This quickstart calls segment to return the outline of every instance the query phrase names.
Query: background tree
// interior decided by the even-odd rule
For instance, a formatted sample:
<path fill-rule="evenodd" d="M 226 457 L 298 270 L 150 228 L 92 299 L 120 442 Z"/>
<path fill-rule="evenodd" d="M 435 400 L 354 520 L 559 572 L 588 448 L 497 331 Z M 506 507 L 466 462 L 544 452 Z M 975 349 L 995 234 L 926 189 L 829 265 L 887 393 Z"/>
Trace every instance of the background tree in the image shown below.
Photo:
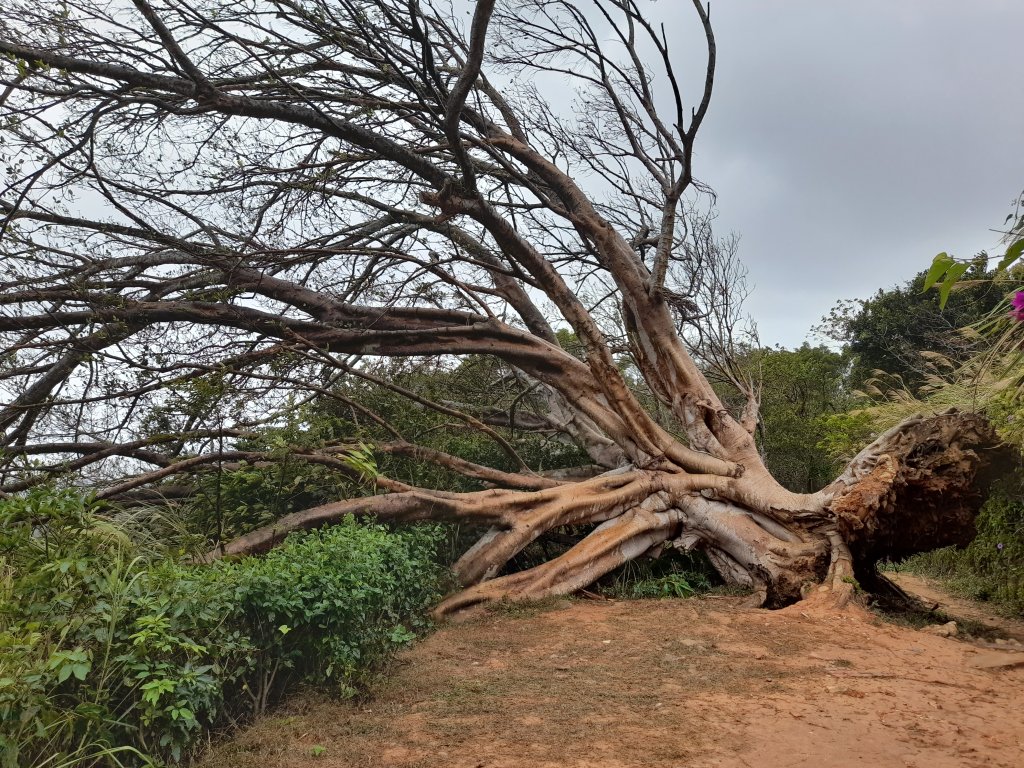
<path fill-rule="evenodd" d="M 939 355 L 954 367 L 963 364 L 977 352 L 977 335 L 963 332 L 983 318 L 1002 301 L 1004 295 L 987 281 L 994 274 L 987 269 L 987 257 L 983 254 L 968 266 L 964 284 L 950 294 L 943 307 L 943 298 L 938 291 L 925 290 L 926 272 L 922 272 L 902 285 L 887 289 L 880 289 L 869 299 L 841 301 L 834 307 L 818 329 L 823 335 L 845 345 L 853 360 L 851 380 L 856 388 L 862 386 L 879 371 L 898 378 L 908 389 L 914 390 L 935 373 L 935 354 Z"/>
<path fill-rule="evenodd" d="M 905 422 L 864 450 L 835 482 L 812 494 L 793 493 L 771 477 L 754 442 L 761 388 L 721 366 L 745 399 L 735 412 L 725 407 L 696 360 L 720 357 L 705 344 L 729 341 L 724 263 L 692 209 L 694 143 L 710 104 L 717 52 L 706 7 L 694 0 L 693 12 L 707 45 L 707 67 L 695 76 L 678 77 L 665 30 L 652 21 L 655 7 L 630 0 L 479 2 L 466 22 L 453 9 L 414 0 L 278 0 L 264 4 L 81 1 L 56 7 L 15 0 L 0 20 L 2 126 L 7 165 L 0 201 L 4 271 L 0 297 L 4 357 L 0 491 L 15 494 L 56 474 L 76 473 L 105 499 L 127 499 L 142 493 L 191 493 L 189 478 L 230 462 L 304 462 L 357 476 L 361 446 L 344 441 L 268 450 L 245 444 L 253 430 L 285 424 L 296 408 L 329 396 L 386 430 L 389 422 L 345 393 L 343 381 L 384 383 L 369 358 L 436 359 L 439 367 L 465 357 L 490 356 L 512 371 L 519 394 L 500 417 L 510 430 L 537 423 L 579 445 L 589 461 L 578 473 L 544 474 L 479 416 L 397 385 L 391 391 L 488 434 L 514 464 L 512 472 L 439 450 L 415 456 L 487 484 L 487 490 L 460 493 L 376 475 L 377 494 L 299 511 L 221 547 L 219 552 L 255 552 L 276 544 L 292 529 L 322 525 L 355 511 L 393 520 L 452 519 L 487 529 L 454 567 L 465 589 L 440 606 L 448 612 L 489 600 L 572 592 L 636 556 L 660 547 L 701 548 L 727 581 L 750 586 L 768 605 L 792 602 L 817 583 L 840 600 L 849 595 L 854 570 L 868 573 L 875 558 L 966 539 L 983 490 L 994 437 L 982 420 L 956 413 Z M 568 526 L 589 531 L 580 543 L 543 565 L 497 577 L 511 557 L 542 535 Z M 638 379 L 664 412 L 657 418 L 633 386 Z M 563 349 L 556 331 L 570 328 L 580 349 Z M 572 88 L 571 115 L 550 107 L 564 100 Z M 182 408 L 169 406 L 182 387 L 191 389 Z"/>
<path fill-rule="evenodd" d="M 758 356 L 763 385 L 759 441 L 768 467 L 779 482 L 791 490 L 806 493 L 827 485 L 841 467 L 820 445 L 829 435 L 829 418 L 851 409 L 854 400 L 848 383 L 849 357 L 822 346 L 812 347 L 806 343 L 796 350 L 770 349 L 761 351 Z"/>

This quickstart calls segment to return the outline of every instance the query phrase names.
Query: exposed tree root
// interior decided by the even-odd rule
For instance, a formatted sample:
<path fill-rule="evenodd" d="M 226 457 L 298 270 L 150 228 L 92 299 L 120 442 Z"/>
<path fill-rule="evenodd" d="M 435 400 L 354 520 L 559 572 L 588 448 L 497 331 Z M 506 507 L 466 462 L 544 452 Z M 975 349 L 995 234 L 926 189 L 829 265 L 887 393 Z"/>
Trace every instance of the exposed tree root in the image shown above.
<path fill-rule="evenodd" d="M 932 417 L 915 416 L 885 433 L 855 457 L 841 477 L 828 488 L 836 495 L 829 507 L 843 541 L 849 546 L 858 573 L 873 570 L 874 563 L 883 558 L 900 559 L 915 553 L 951 545 L 965 546 L 975 535 L 974 520 L 993 479 L 1008 470 L 1015 457 L 980 415 L 951 410 Z"/>
<path fill-rule="evenodd" d="M 692 474 L 673 464 L 655 469 L 620 468 L 596 477 L 530 490 L 492 490 L 460 494 L 415 489 L 341 502 L 301 512 L 233 541 L 213 556 L 262 551 L 281 540 L 288 531 L 319 526 L 353 513 L 395 521 L 446 519 L 490 526 L 486 533 L 455 563 L 454 570 L 464 589 L 448 598 L 436 610 L 442 616 L 494 601 L 534 599 L 578 591 L 629 560 L 662 546 L 702 550 L 728 583 L 750 587 L 761 604 L 779 608 L 802 599 L 831 608 L 848 606 L 860 584 L 870 586 L 876 560 L 968 540 L 973 533 L 973 521 L 991 477 L 1004 466 L 1009 456 L 981 417 L 952 411 L 931 417 L 915 417 L 880 436 L 851 462 L 843 475 L 821 493 L 801 496 L 770 485 L 762 472 L 718 475 Z M 597 526 L 561 556 L 528 570 L 499 576 L 510 560 L 539 537 L 567 526 Z"/>

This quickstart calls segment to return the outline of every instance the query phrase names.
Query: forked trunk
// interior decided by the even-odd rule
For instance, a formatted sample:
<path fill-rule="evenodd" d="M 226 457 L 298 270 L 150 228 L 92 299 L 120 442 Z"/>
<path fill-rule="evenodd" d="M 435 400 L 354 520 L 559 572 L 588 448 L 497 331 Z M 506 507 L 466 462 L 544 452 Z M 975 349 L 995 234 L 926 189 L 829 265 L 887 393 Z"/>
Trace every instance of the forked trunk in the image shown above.
<path fill-rule="evenodd" d="M 25 168 L 0 199 L 0 257 L 12 262 L 3 279 L 0 342 L 0 495 L 20 493 L 61 473 L 132 474 L 96 491 L 113 502 L 141 491 L 164 495 L 169 484 L 217 466 L 281 461 L 279 450 L 251 450 L 253 430 L 294 420 L 293 403 L 345 402 L 357 427 L 344 439 L 374 441 L 373 450 L 436 464 L 484 484 L 489 490 L 453 494 L 377 477 L 378 496 L 348 500 L 297 513 L 230 543 L 215 554 L 257 552 L 294 531 L 354 513 L 392 520 L 450 519 L 481 527 L 485 534 L 454 566 L 464 588 L 439 606 L 443 614 L 499 599 L 526 599 L 576 591 L 629 560 L 668 547 L 703 550 L 728 582 L 750 587 L 765 605 L 785 605 L 820 589 L 842 598 L 877 559 L 967 540 L 988 479 L 1005 455 L 980 418 L 953 412 L 909 421 L 877 439 L 836 482 L 816 494 L 792 494 L 771 478 L 754 444 L 761 389 L 737 362 L 746 348 L 735 341 L 727 264 L 707 226 L 688 221 L 695 138 L 709 108 L 718 55 L 707 6 L 691 3 L 707 45 L 702 90 L 686 105 L 664 32 L 650 3 L 596 0 L 582 9 L 568 0 L 477 1 L 468 26 L 461 7 L 394 0 L 275 5 L 274 16 L 233 3 L 231 30 L 225 31 L 216 6 L 136 0 L 113 33 L 107 4 L 87 0 L 54 32 L 25 7 L 0 24 L 0 100 Z M 488 355 L 520 382 L 513 406 L 468 413 L 377 376 L 368 358 L 447 360 Z M 417 444 L 360 398 L 349 377 L 373 383 L 489 436 L 516 468 L 508 472 Z M 540 474 L 489 421 L 514 429 L 525 401 L 536 411 L 525 420 L 584 449 L 591 473 Z M 508 562 L 532 542 L 568 527 L 588 534 L 564 554 L 530 570 L 508 574 Z M 316 439 L 295 458 L 351 474 L 338 441 Z M 575 88 L 582 108 L 572 119 L 543 101 L 544 82 Z M 730 413 L 705 375 L 713 368 L 747 398 L 739 414 Z M 65 209 L 81 188 L 104 214 Z M 564 349 L 554 328 L 570 330 L 580 349 Z M 580 186 L 593 177 L 599 197 Z M 66 116 L 56 126 L 39 115 Z"/>

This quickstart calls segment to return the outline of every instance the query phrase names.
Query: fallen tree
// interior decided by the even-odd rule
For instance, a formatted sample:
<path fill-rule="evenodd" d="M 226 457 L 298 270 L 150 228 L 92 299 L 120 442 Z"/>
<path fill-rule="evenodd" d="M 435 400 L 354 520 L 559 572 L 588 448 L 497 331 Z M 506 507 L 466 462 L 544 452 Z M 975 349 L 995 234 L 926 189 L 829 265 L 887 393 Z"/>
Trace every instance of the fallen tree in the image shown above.
<path fill-rule="evenodd" d="M 266 4 L 85 1 L 59 11 L 15 1 L 0 20 L 0 119 L 8 165 L 0 206 L 3 216 L 0 333 L 4 339 L 1 492 L 13 494 L 58 474 L 77 473 L 113 501 L 173 484 L 175 495 L 188 495 L 188 476 L 231 462 L 269 462 L 282 456 L 244 448 L 243 436 L 301 401 L 337 398 L 394 436 L 380 447 L 478 479 L 486 489 L 459 494 L 375 477 L 379 494 L 304 510 L 217 548 L 218 554 L 265 551 L 291 530 L 321 526 L 353 512 L 394 520 L 451 519 L 482 526 L 486 532 L 454 567 L 465 589 L 446 600 L 442 613 L 484 602 L 573 592 L 633 558 L 668 547 L 702 550 L 728 582 L 752 587 L 765 605 L 786 605 L 818 589 L 842 601 L 877 559 L 968 540 L 989 477 L 1005 457 L 997 439 L 979 416 L 955 412 L 915 418 L 878 437 L 834 483 L 814 494 L 792 494 L 770 476 L 755 445 L 760 385 L 734 364 L 738 317 L 728 286 L 734 266 L 694 207 L 693 147 L 711 100 L 716 52 L 708 11 L 698 0 L 691 3 L 709 54 L 696 99 L 687 107 L 664 29 L 633 0 L 509 3 L 480 0 L 465 31 L 451 10 L 412 0 L 277 0 Z M 376 375 L 367 358 L 453 358 L 472 354 L 498 358 L 521 393 L 509 412 L 471 412 L 399 387 Z M 338 382 L 353 378 L 371 381 L 492 437 L 510 459 L 511 471 L 415 445 L 370 409 L 345 395 Z M 582 447 L 589 460 L 578 472 L 542 473 L 518 457 L 500 425 L 547 430 Z M 588 531 L 579 543 L 542 566 L 501 575 L 510 559 L 540 537 L 568 526 Z M 289 457 L 351 473 L 351 446 L 343 440 Z M 188 387 L 193 406 L 158 426 L 150 417 Z M 552 108 L 543 88 L 575 98 L 571 116 Z M 725 406 L 712 377 L 744 395 L 734 412 Z M 570 328 L 580 348 L 570 351 L 559 342 L 559 328 Z"/>

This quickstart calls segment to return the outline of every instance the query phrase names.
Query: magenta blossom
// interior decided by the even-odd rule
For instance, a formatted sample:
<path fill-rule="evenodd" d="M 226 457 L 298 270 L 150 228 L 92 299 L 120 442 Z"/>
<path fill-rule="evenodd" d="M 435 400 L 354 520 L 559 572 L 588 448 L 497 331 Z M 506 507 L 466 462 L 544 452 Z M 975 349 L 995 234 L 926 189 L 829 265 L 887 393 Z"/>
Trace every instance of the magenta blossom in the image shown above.
<path fill-rule="evenodd" d="M 1011 317 L 1018 321 L 1024 322 L 1024 291 L 1017 291 L 1014 296 L 1011 302 L 1012 306 L 1010 313 Z"/>

